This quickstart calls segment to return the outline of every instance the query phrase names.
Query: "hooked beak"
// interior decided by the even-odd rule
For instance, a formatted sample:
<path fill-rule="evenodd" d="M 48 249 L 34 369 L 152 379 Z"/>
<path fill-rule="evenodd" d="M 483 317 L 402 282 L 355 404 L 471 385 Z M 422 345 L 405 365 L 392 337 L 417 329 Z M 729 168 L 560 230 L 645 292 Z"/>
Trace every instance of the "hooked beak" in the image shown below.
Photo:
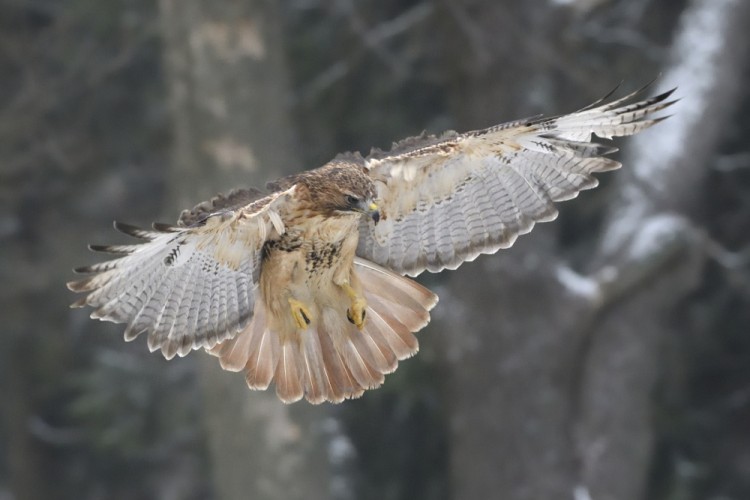
<path fill-rule="evenodd" d="M 380 215 L 379 208 L 374 202 L 370 202 L 367 213 L 372 219 L 376 225 L 378 223 L 380 219 Z"/>

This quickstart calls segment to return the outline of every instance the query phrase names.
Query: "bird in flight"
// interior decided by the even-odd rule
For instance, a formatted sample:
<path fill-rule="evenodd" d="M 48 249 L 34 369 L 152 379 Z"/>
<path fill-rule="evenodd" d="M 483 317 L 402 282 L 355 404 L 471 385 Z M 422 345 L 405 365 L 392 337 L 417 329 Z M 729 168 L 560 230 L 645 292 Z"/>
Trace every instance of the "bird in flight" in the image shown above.
<path fill-rule="evenodd" d="M 407 276 L 456 268 L 462 263 L 512 245 L 518 235 L 528 233 L 536 222 L 551 221 L 558 215 L 554 202 L 570 199 L 598 184 L 592 174 L 621 167 L 617 161 L 604 157 L 617 149 L 597 142 L 593 135 L 606 139 L 638 133 L 665 118 L 651 115 L 671 105 L 671 91 L 641 101 L 643 89 L 618 100 L 603 99 L 573 114 L 515 121 L 468 133 L 447 132 L 439 136 L 423 135 L 395 143 L 390 151 L 373 150 L 366 158 L 349 152 L 319 168 L 269 182 L 266 190 L 239 189 L 183 211 L 176 225 L 154 224 L 150 230 L 115 222 L 115 228 L 142 241 L 131 245 L 90 245 L 91 250 L 114 255 L 112 259 L 75 270 L 86 277 L 67 284 L 71 291 L 85 293 L 72 307 L 93 306 L 92 318 L 127 324 L 123 337 L 129 341 L 145 333 L 150 351 L 160 350 L 167 360 L 201 348 L 218 358 L 223 370 L 242 372 L 250 389 L 264 390 L 274 381 L 278 397 L 286 404 L 305 398 L 312 403 L 340 402 L 382 385 L 385 376 L 419 349 L 415 333 L 426 326 L 438 296 Z"/>

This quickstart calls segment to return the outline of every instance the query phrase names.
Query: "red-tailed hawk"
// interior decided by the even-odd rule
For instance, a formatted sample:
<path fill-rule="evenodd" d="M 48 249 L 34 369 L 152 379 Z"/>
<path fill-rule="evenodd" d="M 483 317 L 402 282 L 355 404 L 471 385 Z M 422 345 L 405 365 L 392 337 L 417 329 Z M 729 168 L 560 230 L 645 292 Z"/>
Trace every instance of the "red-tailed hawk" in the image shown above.
<path fill-rule="evenodd" d="M 111 260 L 75 270 L 89 276 L 67 284 L 71 290 L 87 294 L 72 307 L 93 306 L 92 318 L 127 324 L 124 336 L 128 341 L 145 332 L 150 351 L 160 350 L 167 359 L 201 348 L 218 357 L 223 369 L 243 372 L 250 389 L 266 389 L 273 380 L 280 400 L 289 403 L 305 397 L 312 403 L 358 397 L 367 389 L 378 387 L 400 361 L 418 352 L 416 333 L 427 324 L 438 297 L 406 276 L 455 268 L 479 255 L 511 246 L 518 235 L 529 232 L 535 223 L 556 218 L 554 202 L 569 199 L 598 184 L 592 173 L 616 169 L 621 164 L 604 156 L 616 149 L 592 141 L 592 134 L 608 139 L 637 133 L 663 119 L 649 117 L 670 105 L 670 92 L 636 102 L 638 92 L 608 103 L 603 100 L 570 115 L 516 121 L 478 131 L 411 138 L 396 144 L 390 152 L 374 151 L 365 159 L 355 153 L 339 157 L 324 166 L 268 184 L 268 192 L 239 190 L 184 211 L 176 226 L 155 224 L 151 231 L 116 223 L 116 229 L 144 241 L 134 245 L 90 246 L 93 250 L 117 255 Z"/>

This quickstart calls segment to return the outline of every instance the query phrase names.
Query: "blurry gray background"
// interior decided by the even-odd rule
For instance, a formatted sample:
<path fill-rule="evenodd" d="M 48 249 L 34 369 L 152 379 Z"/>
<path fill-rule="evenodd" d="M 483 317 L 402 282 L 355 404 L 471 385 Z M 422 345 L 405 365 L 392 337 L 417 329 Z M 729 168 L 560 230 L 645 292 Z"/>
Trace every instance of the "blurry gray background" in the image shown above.
<path fill-rule="evenodd" d="M 750 297 L 750 2 L 743 0 L 358 0 L 159 0 L 0 0 L 0 452 L 0 499 L 406 499 L 741 500 L 750 498 Z M 180 211 L 218 192 L 321 165 L 343 150 L 367 151 L 421 131 L 470 130 L 525 116 L 575 111 L 622 83 L 619 96 L 658 77 L 651 92 L 679 85 L 672 118 L 633 140 L 619 140 L 624 170 L 600 176 L 603 186 L 561 206 L 560 218 L 519 239 L 514 248 L 465 264 L 458 271 L 419 277 L 442 296 L 430 325 L 419 334 L 422 349 L 376 390 L 338 406 L 282 405 L 273 394 L 247 391 L 242 376 L 220 372 L 216 360 L 200 353 L 169 362 L 147 352 L 144 339 L 123 343 L 121 326 L 89 321 L 87 311 L 69 309 L 71 268 L 95 261 L 85 244 L 125 241 L 110 228 L 113 219 L 140 225 L 175 220 Z"/>

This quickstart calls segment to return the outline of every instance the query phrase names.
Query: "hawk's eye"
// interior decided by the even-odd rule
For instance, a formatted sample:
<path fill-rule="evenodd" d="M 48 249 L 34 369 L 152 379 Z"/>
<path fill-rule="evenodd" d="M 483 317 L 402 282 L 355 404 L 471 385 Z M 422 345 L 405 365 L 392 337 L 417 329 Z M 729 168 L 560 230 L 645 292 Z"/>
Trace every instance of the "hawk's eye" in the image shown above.
<path fill-rule="evenodd" d="M 356 197 L 352 195 L 347 195 L 346 197 L 346 201 L 349 206 L 353 207 L 357 206 L 360 202 L 359 198 Z"/>

